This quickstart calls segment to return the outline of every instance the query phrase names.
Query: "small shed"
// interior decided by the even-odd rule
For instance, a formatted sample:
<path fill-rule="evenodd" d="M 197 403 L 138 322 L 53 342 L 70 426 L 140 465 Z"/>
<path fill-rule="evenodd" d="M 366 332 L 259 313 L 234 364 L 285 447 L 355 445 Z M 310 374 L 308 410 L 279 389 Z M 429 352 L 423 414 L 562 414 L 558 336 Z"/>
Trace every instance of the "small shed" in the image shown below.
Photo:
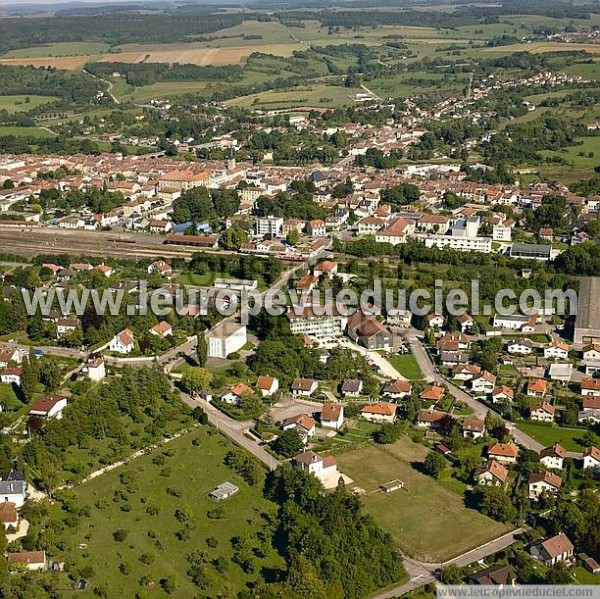
<path fill-rule="evenodd" d="M 220 485 L 209 494 L 210 496 L 218 501 L 224 500 L 232 496 L 238 492 L 239 488 L 233 484 L 228 481 Z"/>

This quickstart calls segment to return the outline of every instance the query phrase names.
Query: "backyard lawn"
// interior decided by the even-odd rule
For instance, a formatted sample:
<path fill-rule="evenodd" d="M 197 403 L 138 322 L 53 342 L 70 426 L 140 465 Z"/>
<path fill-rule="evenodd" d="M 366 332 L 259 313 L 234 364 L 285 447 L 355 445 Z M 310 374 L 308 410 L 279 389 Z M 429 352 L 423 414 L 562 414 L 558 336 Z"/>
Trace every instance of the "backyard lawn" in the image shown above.
<path fill-rule="evenodd" d="M 579 428 L 565 428 L 546 424 L 527 421 L 520 421 L 516 423 L 516 427 L 546 447 L 550 446 L 557 442 L 561 444 L 567 451 L 583 451 L 586 447 L 583 440 L 586 430 Z"/>
<path fill-rule="evenodd" d="M 352 478 L 356 486 L 366 491 L 362 498 L 365 506 L 382 528 L 390 532 L 402 550 L 414 557 L 430 561 L 446 560 L 487 542 L 509 531 L 508 527 L 465 507 L 463 497 L 415 469 L 411 463 L 421 463 L 427 454 L 427 448 L 403 436 L 399 441 L 384 448 L 373 446 L 363 447 L 359 450 L 343 453 L 336 456 L 340 470 Z M 406 488 L 387 494 L 377 491 L 380 485 L 394 479 L 403 480 Z"/>

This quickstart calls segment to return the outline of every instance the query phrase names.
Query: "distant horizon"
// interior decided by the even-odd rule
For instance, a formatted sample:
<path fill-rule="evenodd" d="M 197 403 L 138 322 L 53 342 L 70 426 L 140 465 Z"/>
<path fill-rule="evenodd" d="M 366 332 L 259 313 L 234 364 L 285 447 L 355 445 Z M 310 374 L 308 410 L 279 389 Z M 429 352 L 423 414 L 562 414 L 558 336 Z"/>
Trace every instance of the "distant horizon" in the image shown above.
<path fill-rule="evenodd" d="M 81 5 L 94 5 L 103 6 L 111 4 L 137 4 L 162 3 L 175 3 L 176 0 L 49 0 L 0 0 L 0 9 L 12 8 L 17 10 L 21 7 L 29 7 L 36 6 L 49 8 L 60 5 L 71 5 L 74 7 Z M 220 4 L 219 0 L 185 0 L 185 3 L 194 4 Z M 226 4 L 238 3 L 237 0 L 232 0 L 233 1 Z M 241 0 L 238 4 L 244 4 Z"/>

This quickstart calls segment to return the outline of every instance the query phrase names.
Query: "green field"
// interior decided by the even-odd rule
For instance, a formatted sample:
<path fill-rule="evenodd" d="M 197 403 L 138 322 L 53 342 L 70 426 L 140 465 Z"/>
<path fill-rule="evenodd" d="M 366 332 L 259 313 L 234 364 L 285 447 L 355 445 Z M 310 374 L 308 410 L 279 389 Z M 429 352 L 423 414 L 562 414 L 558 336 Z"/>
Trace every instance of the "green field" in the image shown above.
<path fill-rule="evenodd" d="M 463 497 L 415 469 L 410 462 L 422 462 L 428 451 L 424 446 L 414 443 L 404 436 L 397 442 L 382 449 L 375 446 L 364 447 L 359 450 L 340 454 L 337 458 L 340 470 L 352 478 L 357 486 L 365 490 L 362 500 L 365 506 L 382 528 L 390 532 L 403 551 L 418 558 L 430 561 L 446 560 L 487 542 L 508 532 L 509 528 L 465 507 Z M 379 485 L 394 479 L 401 479 L 406 484 L 406 489 L 387 494 L 378 491 Z"/>
<path fill-rule="evenodd" d="M 516 423 L 516 427 L 546 447 L 548 447 L 558 442 L 568 451 L 575 451 L 580 452 L 586 447 L 583 443 L 583 438 L 585 434 L 585 429 L 581 429 L 565 428 L 541 423 L 526 421 L 521 421 Z"/>
<path fill-rule="evenodd" d="M 0 96 L 0 110 L 5 110 L 11 113 L 28 111 L 37 107 L 57 100 L 57 98 L 49 96 L 25 95 L 14 95 L 12 96 Z"/>
<path fill-rule="evenodd" d="M 386 358 L 401 375 L 410 380 L 418 380 L 424 378 L 416 360 L 412 354 L 407 354 L 405 355 L 395 355 Z"/>
<path fill-rule="evenodd" d="M 262 497 L 261 486 L 249 487 L 223 463 L 225 455 L 234 445 L 214 430 L 202 428 L 179 438 L 152 453 L 77 487 L 77 505 L 90 510 L 90 516 L 79 519 L 75 528 L 69 530 L 62 557 L 76 568 L 88 565 L 94 569 L 88 589 L 78 595 L 82 597 L 95 597 L 93 589 L 98 587 L 106 590 L 105 597 L 134 597 L 151 590 L 151 596 L 167 597 L 160 587 L 161 578 L 173 577 L 176 585 L 174 597 L 233 597 L 250 580 L 260 578 L 260 574 L 247 574 L 233 561 L 232 538 L 241 536 L 252 537 L 252 544 L 266 551 L 266 557 L 254 560 L 258 568 L 278 569 L 283 566 L 281 558 L 271 547 L 265 515 L 273 516 L 277 507 Z M 190 567 L 186 558 L 193 551 L 205 552 L 207 563 L 203 566 L 208 584 L 202 591 L 193 584 L 187 572 Z M 232 481 L 240 490 L 236 495 L 222 502 L 216 502 L 207 494 L 224 481 Z M 175 516 L 178 509 L 185 510 L 192 523 L 190 537 L 180 541 L 176 536 L 184 527 L 181 516 Z M 206 514 L 218 507 L 223 507 L 223 519 L 210 519 Z M 112 537 L 119 528 L 126 532 L 126 540 L 119 542 Z M 253 537 L 258 532 L 264 532 L 267 540 L 261 543 Z M 225 571 L 219 572 L 213 562 L 220 557 Z M 143 576 L 149 577 L 145 584 L 140 583 Z"/>
<path fill-rule="evenodd" d="M 358 88 L 348 88 L 340 86 L 330 86 L 316 83 L 316 84 L 284 91 L 270 91 L 233 99 L 226 103 L 232 106 L 237 106 L 267 110 L 283 109 L 296 106 L 319 107 L 333 107 L 347 105 L 352 105 L 356 103 L 349 97 L 353 94 L 364 91 Z"/>
<path fill-rule="evenodd" d="M 16 136 L 30 136 L 40 138 L 47 138 L 55 136 L 48 131 L 37 127 L 29 127 L 7 126 L 0 126 L 0 137 L 13 135 Z"/>
<path fill-rule="evenodd" d="M 33 58 L 71 56 L 100 54 L 109 51 L 110 45 L 98 42 L 60 42 L 39 46 L 35 46 L 11 51 L 2 56 L 5 58 Z"/>
<path fill-rule="evenodd" d="M 565 159 L 574 167 L 578 169 L 584 169 L 591 176 L 595 167 L 599 164 L 600 158 L 600 135 L 593 137 L 589 137 L 577 138 L 581 145 L 572 146 L 560 151 L 542 151 L 540 154 L 547 157 L 554 156 L 560 157 Z"/>

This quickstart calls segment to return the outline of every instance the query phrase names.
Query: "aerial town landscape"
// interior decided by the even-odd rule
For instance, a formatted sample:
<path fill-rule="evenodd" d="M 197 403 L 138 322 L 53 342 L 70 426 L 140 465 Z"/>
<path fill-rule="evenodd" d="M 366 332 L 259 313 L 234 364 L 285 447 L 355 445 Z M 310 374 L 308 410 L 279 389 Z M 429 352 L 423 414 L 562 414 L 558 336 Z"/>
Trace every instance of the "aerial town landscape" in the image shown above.
<path fill-rule="evenodd" d="M 591 0 L 273 0 L 16 3 L 0 0 L 0 528 L 0 598 L 103 598 L 427 599 L 453 586 L 515 590 L 533 585 L 600 586 L 600 4 Z"/>

